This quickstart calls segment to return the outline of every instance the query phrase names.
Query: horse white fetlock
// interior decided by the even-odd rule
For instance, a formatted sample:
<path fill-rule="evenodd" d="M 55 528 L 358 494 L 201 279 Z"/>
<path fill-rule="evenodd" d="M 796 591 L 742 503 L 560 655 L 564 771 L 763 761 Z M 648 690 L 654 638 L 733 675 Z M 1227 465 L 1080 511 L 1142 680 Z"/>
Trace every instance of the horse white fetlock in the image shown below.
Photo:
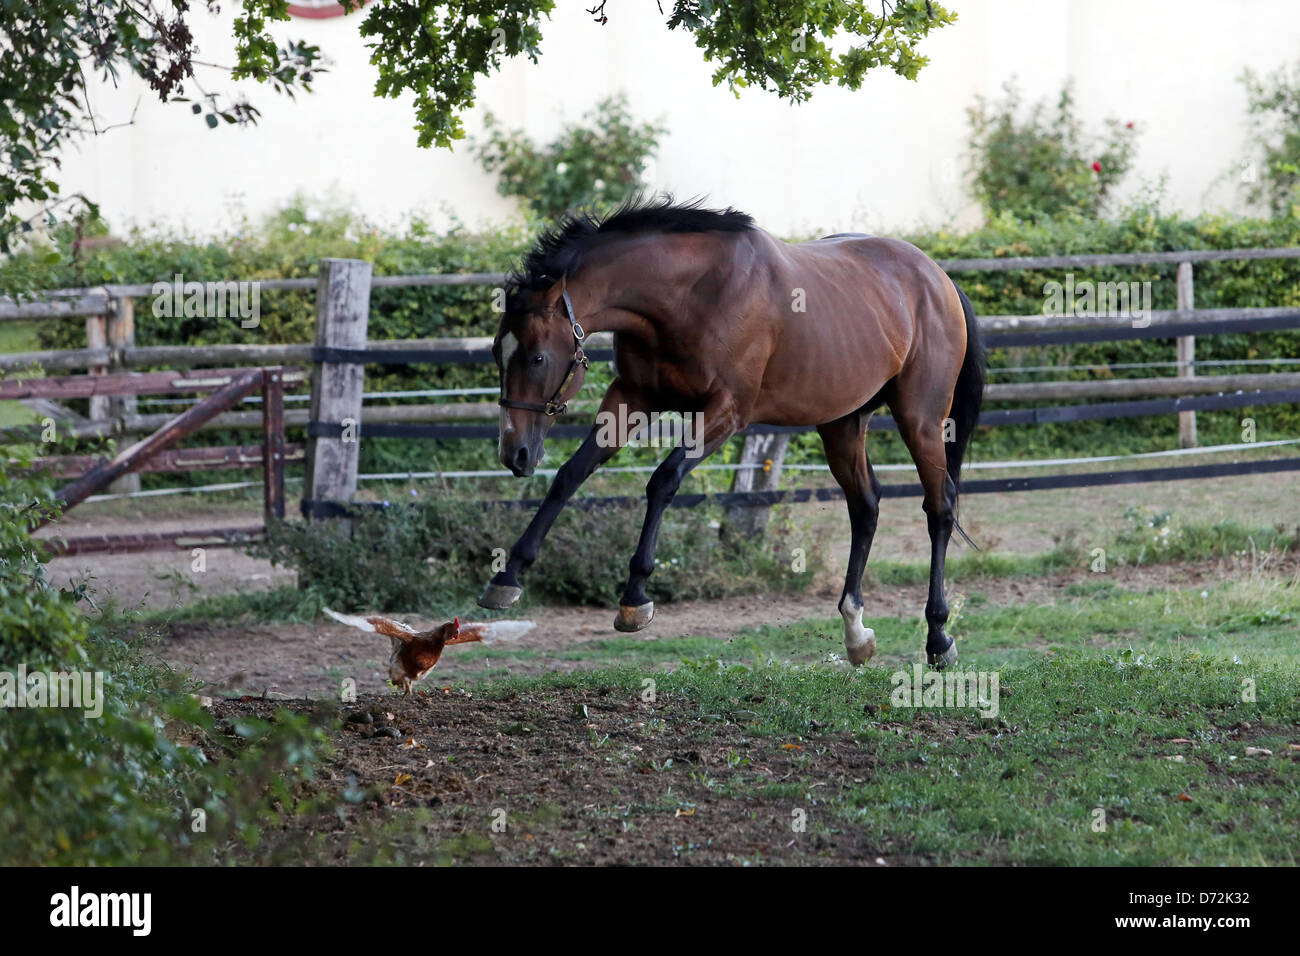
<path fill-rule="evenodd" d="M 951 667 L 957 663 L 958 655 L 955 640 L 953 640 L 946 651 L 941 654 L 928 654 L 927 657 L 928 664 L 936 669 L 941 670 Z"/>
<path fill-rule="evenodd" d="M 839 610 L 844 620 L 846 658 L 854 667 L 866 664 L 874 654 L 876 647 L 876 637 L 873 629 L 862 624 L 863 607 L 852 600 L 850 596 L 845 595 L 839 606 Z"/>

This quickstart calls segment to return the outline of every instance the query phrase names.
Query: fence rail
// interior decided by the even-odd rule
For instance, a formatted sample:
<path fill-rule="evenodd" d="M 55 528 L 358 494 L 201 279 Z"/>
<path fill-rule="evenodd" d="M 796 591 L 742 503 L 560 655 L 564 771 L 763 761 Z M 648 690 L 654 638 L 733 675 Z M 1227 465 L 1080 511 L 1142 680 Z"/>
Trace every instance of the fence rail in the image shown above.
<path fill-rule="evenodd" d="M 368 341 L 364 349 L 354 354 L 344 350 L 322 351 L 320 346 L 309 343 L 279 344 L 231 344 L 192 346 L 107 347 L 0 354 L 0 370 L 88 368 L 113 362 L 129 369 L 163 366 L 182 368 L 221 363 L 236 365 L 294 364 L 320 360 L 342 361 L 358 359 L 370 364 L 409 364 L 419 362 L 455 364 L 490 364 L 490 337 L 464 337 Z M 1127 317 L 1047 316 L 979 316 L 980 328 L 991 348 L 1148 338 L 1170 338 L 1200 334 L 1230 334 L 1300 328 L 1300 309 L 1268 307 L 1197 310 L 1190 314 L 1173 310 L 1153 310 L 1138 327 Z M 609 359 L 613 335 L 599 332 L 589 336 L 590 352 L 601 360 Z"/>
<path fill-rule="evenodd" d="M 234 387 L 248 367 L 312 363 L 310 409 L 283 409 L 283 389 L 307 378 L 304 372 L 286 372 L 269 407 L 256 411 L 224 410 L 257 389 L 249 389 L 217 408 L 204 398 L 182 415 L 188 432 L 219 428 L 262 428 L 263 445 L 194 450 L 150 450 L 151 464 L 122 470 L 112 463 L 77 455 L 42 460 L 66 476 L 102 480 L 107 472 L 252 467 L 301 458 L 307 462 L 304 502 L 348 502 L 356 490 L 358 444 L 342 440 L 345 427 L 367 437 L 460 439 L 495 436 L 495 427 L 472 423 L 496 416 L 496 405 L 488 402 L 364 406 L 363 366 L 419 363 L 480 364 L 492 362 L 487 337 L 439 338 L 382 342 L 368 341 L 366 330 L 371 289 L 428 286 L 500 286 L 506 274 L 491 272 L 446 275 L 372 276 L 370 264 L 352 260 L 322 260 L 317 276 L 257 281 L 261 290 L 316 291 L 317 333 L 314 343 L 136 347 L 133 300 L 173 288 L 167 283 L 108 285 L 49 292 L 26 298 L 0 297 L 0 322 L 85 318 L 87 348 L 0 355 L 0 371 L 86 369 L 87 375 L 0 382 L 0 395 L 58 415 L 60 432 L 72 436 L 126 436 L 167 428 L 171 414 L 139 414 L 135 397 Z M 1084 381 L 994 383 L 985 392 L 988 403 L 1070 402 L 1075 404 L 987 410 L 981 424 L 1003 426 L 1178 413 L 1182 447 L 1194 447 L 1196 411 L 1300 402 L 1300 373 L 1196 375 L 1195 336 L 1300 328 L 1300 310 L 1289 308 L 1195 309 L 1193 264 L 1220 261 L 1300 258 L 1300 248 L 1211 250 L 939 260 L 952 273 L 1152 265 L 1176 266 L 1177 308 L 1144 313 L 1137 322 L 1131 315 L 992 315 L 978 319 L 988 345 L 993 348 L 1157 338 L 1177 340 L 1176 376 Z M 748 429 L 732 498 L 718 498 L 729 507 L 760 507 L 777 500 L 802 500 L 774 490 L 788 434 L 811 429 L 757 426 Z M 1167 480 L 1251 472 L 1208 465 L 1104 474 L 1047 476 L 1030 479 L 990 479 L 967 483 L 967 491 L 1070 487 L 1114 481 Z M 612 336 L 598 332 L 589 338 L 589 354 L 596 360 L 611 358 Z M 1292 470 L 1296 458 L 1233 464 L 1233 468 Z M 83 419 L 56 403 L 87 398 L 91 414 Z M 306 446 L 285 444 L 284 427 L 306 428 Z M 585 434 L 590 425 L 562 424 L 551 432 L 559 438 Z M 177 536 L 135 535 L 126 547 L 143 547 L 147 540 L 181 541 Z M 0 429 L 0 441 L 21 440 L 34 429 Z M 150 368 L 189 369 L 216 364 L 227 368 L 161 372 L 131 371 Z M 872 429 L 892 428 L 888 416 L 875 416 Z M 268 489 L 268 514 L 276 506 Z"/>
<path fill-rule="evenodd" d="M 1274 474 L 1300 471 L 1300 456 L 1292 458 L 1114 471 L 964 480 L 961 486 L 961 494 L 1009 493 L 1185 480 L 1197 480 L 1258 474 Z M 775 505 L 837 500 L 845 497 L 841 488 L 827 487 L 744 492 L 680 493 L 673 498 L 669 507 L 692 508 L 708 503 L 718 504 L 725 508 L 748 507 L 766 508 Z M 305 498 L 299 505 L 303 517 L 322 518 L 354 517 L 368 510 L 400 507 L 392 502 L 346 502 Z M 644 498 L 640 496 L 591 496 L 571 499 L 567 506 L 582 509 L 644 506 Z M 881 485 L 881 498 L 921 497 L 924 491 L 919 483 L 891 483 Z M 480 502 L 484 506 L 527 510 L 541 506 L 544 498 L 508 499 Z"/>
<path fill-rule="evenodd" d="M 259 389 L 263 399 L 263 434 L 259 457 L 263 473 L 265 521 L 285 517 L 285 463 L 290 449 L 284 438 L 283 395 L 286 376 L 300 377 L 299 370 L 274 367 L 240 370 L 227 376 L 213 376 L 200 380 L 174 377 L 169 387 L 176 389 L 177 383 L 211 392 L 205 398 L 170 420 L 140 442 L 131 445 L 112 458 L 48 458 L 41 462 L 57 473 L 75 477 L 54 495 L 64 510 L 73 508 L 124 475 L 162 465 L 170 455 L 174 464 L 189 467 L 227 463 L 244 449 L 203 449 L 178 452 L 171 447 L 232 404 Z M 47 543 L 57 553 L 87 553 L 92 550 L 139 549 L 129 541 L 143 541 L 150 536 L 130 535 L 123 537 L 100 536 Z M 95 382 L 113 394 L 130 394 L 132 389 L 155 387 L 151 376 L 106 375 Z M 247 529 L 218 529 L 212 533 L 220 542 L 241 539 Z M 67 383 L 56 380 L 39 380 L 50 386 L 68 388 Z M 36 527 L 48 525 L 53 513 L 45 512 Z"/>
<path fill-rule="evenodd" d="M 236 470 L 263 466 L 265 462 L 262 445 L 240 445 L 174 449 L 160 452 L 139 464 L 134 470 L 145 473 L 173 473 L 214 470 Z M 109 459 L 103 456 L 87 455 L 66 455 L 32 459 L 28 464 L 33 468 L 48 471 L 54 476 L 68 478 L 81 476 L 105 464 Z M 285 464 L 304 461 L 304 445 L 296 444 L 285 444 L 283 455 Z"/>

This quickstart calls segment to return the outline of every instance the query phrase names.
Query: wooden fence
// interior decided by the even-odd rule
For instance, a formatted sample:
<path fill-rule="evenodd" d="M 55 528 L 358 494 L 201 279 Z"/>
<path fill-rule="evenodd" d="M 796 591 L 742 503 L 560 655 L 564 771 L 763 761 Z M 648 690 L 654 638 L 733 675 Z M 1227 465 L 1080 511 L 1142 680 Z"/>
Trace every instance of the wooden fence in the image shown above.
<path fill-rule="evenodd" d="M 49 371 L 85 369 L 86 375 L 0 382 L 0 398 L 14 398 L 59 421 L 59 432 L 69 437 L 152 435 L 126 450 L 126 467 L 74 456 L 51 456 L 40 461 L 64 476 L 97 482 L 145 471 L 259 467 L 270 460 L 253 446 L 167 451 L 156 437 L 175 425 L 173 415 L 139 413 L 136 395 L 194 392 L 200 383 L 237 372 L 136 372 L 139 368 L 312 364 L 310 407 L 280 409 L 277 461 L 305 460 L 304 513 L 333 512 L 314 503 L 350 502 L 356 492 L 360 436 L 475 438 L 496 434 L 494 426 L 466 424 L 496 417 L 495 401 L 364 406 L 364 364 L 427 363 L 490 364 L 490 339 L 477 337 L 371 342 L 366 334 L 371 288 L 406 286 L 500 286 L 506 279 L 501 273 L 373 277 L 369 262 L 325 259 L 316 278 L 260 280 L 259 289 L 316 289 L 317 325 L 315 342 L 288 345 L 136 346 L 134 299 L 156 294 L 156 285 L 113 285 L 42 293 L 27 302 L 0 297 L 0 321 L 85 319 L 86 348 L 0 355 L 0 373 L 36 367 Z M 1196 446 L 1196 410 L 1300 401 L 1300 373 L 1195 376 L 1195 336 L 1300 328 L 1300 311 L 1292 308 L 1195 309 L 1193 266 L 1199 262 L 1300 257 L 1300 248 L 1217 250 L 940 261 L 953 274 L 1024 269 L 1085 269 L 1105 266 L 1176 264 L 1177 308 L 1148 314 L 1139 325 L 1128 316 L 1028 315 L 982 316 L 978 322 L 990 347 L 1173 337 L 1177 343 L 1177 376 L 1103 380 L 989 384 L 988 402 L 1042 402 L 1102 400 L 1101 404 L 1042 407 L 986 413 L 984 423 L 996 425 L 1177 413 L 1181 446 Z M 732 491 L 733 503 L 762 503 L 775 491 L 789 432 L 802 430 L 755 426 L 749 430 Z M 204 413 L 187 419 L 183 430 L 266 428 L 266 413 L 228 410 L 236 400 L 204 404 Z M 589 352 L 596 361 L 610 357 L 611 336 L 597 333 L 589 337 Z M 283 444 L 283 426 L 307 429 L 306 446 Z M 73 398 L 89 399 L 88 415 L 76 416 L 60 402 Z M 4 429 L 0 442 L 32 438 L 30 430 Z M 282 369 L 281 387 L 305 379 L 304 373 Z M 556 436 L 585 433 L 587 425 L 561 425 Z M 887 417 L 876 416 L 872 428 L 891 427 Z"/>
<path fill-rule="evenodd" d="M 211 393 L 143 439 L 110 458 L 67 456 L 36 460 L 58 476 L 75 478 L 54 495 L 66 511 L 124 476 L 148 469 L 173 471 L 193 467 L 219 467 L 235 458 L 257 463 L 263 470 L 264 522 L 285 517 L 285 469 L 287 458 L 283 401 L 286 384 L 304 380 L 301 370 L 273 367 L 180 374 L 170 372 L 90 375 L 0 382 L 0 399 L 57 399 L 114 397 L 164 393 L 205 391 Z M 262 397 L 262 443 L 256 454 L 245 448 L 216 448 L 172 450 L 172 446 L 254 391 Z M 142 550 L 161 545 L 177 546 L 177 538 L 192 539 L 195 533 L 185 532 L 169 535 L 128 535 L 121 539 L 104 536 L 49 544 L 56 553 L 84 553 L 95 550 Z M 199 535 L 226 543 L 262 529 L 209 529 Z M 46 512 L 37 527 L 47 524 L 53 515 Z"/>

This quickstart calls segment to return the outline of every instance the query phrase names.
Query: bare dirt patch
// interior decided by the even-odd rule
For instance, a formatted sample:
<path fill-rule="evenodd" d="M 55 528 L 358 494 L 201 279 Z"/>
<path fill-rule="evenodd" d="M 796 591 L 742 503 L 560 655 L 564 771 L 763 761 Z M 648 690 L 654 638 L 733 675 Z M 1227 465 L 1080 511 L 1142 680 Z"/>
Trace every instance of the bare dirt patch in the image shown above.
<path fill-rule="evenodd" d="M 399 862 L 619 864 L 858 863 L 873 865 L 924 862 L 862 828 L 849 827 L 818 807 L 836 800 L 844 789 L 868 782 L 876 771 L 872 746 L 848 734 L 801 737 L 797 744 L 749 734 L 741 724 L 706 722 L 687 701 L 665 694 L 651 704 L 615 688 L 553 690 L 494 700 L 457 690 L 399 701 L 366 697 L 355 704 L 316 712 L 331 723 L 336 754 L 318 775 L 313 796 L 353 795 L 342 811 L 293 824 L 296 828 L 263 836 L 274 844 L 313 845 L 318 858 L 333 863 L 367 862 L 376 850 Z M 214 709 L 219 718 L 272 715 L 275 705 L 260 701 L 220 701 Z M 764 795 L 789 780 L 817 780 L 815 788 L 789 797 Z M 802 833 L 792 826 L 795 808 L 803 808 L 813 820 Z"/>
<path fill-rule="evenodd" d="M 89 578 L 101 599 L 111 599 L 125 608 L 146 605 L 152 609 L 184 606 L 205 596 L 263 590 L 296 583 L 296 573 L 243 553 L 239 548 L 205 548 L 201 571 L 195 570 L 195 556 L 190 548 L 121 554 L 92 554 L 55 558 L 46 564 L 50 581 L 62 586 Z M 137 499 L 128 503 L 119 501 L 83 505 L 66 515 L 57 525 L 48 526 L 36 535 L 42 538 L 192 531 L 220 527 L 256 527 L 262 524 L 262 513 L 247 506 L 198 509 L 151 503 L 150 499 Z"/>

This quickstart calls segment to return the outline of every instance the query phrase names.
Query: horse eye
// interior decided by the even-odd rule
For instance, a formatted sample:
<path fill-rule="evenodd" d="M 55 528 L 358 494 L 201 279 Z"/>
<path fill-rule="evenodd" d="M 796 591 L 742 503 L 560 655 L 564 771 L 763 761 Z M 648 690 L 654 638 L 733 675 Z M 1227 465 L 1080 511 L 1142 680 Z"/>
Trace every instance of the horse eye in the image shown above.
<path fill-rule="evenodd" d="M 540 365 L 544 360 L 544 355 L 541 353 L 537 353 L 532 360 L 534 365 Z"/>

